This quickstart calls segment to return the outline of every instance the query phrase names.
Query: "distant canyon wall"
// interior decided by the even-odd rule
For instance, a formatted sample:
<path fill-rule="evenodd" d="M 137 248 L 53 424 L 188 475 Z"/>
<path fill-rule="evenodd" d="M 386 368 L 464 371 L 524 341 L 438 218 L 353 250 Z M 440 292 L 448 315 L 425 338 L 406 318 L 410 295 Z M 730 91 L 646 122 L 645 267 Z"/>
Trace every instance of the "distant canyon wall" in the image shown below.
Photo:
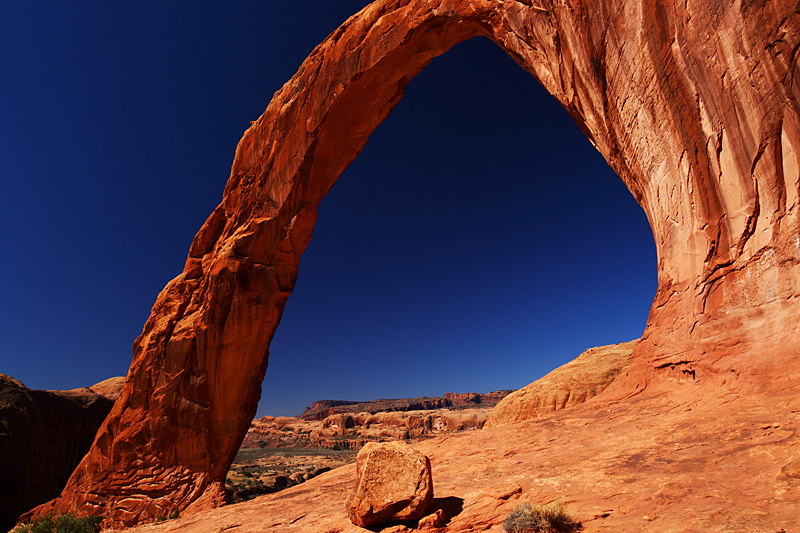
<path fill-rule="evenodd" d="M 513 391 L 508 389 L 499 391 L 493 391 L 487 394 L 477 393 L 445 393 L 444 397 L 428 397 L 395 399 L 373 400 L 366 402 L 331 400 L 314 401 L 298 418 L 309 421 L 316 420 L 323 420 L 328 417 L 336 414 L 365 412 L 373 414 L 380 412 L 403 412 L 407 411 L 441 409 L 452 407 L 492 407 Z"/>
<path fill-rule="evenodd" d="M 649 387 L 674 387 L 683 382 L 744 387 L 796 375 L 800 280 L 799 70 L 800 18 L 795 0 L 682 1 L 560 0 L 378 0 L 348 20 L 316 48 L 241 139 L 222 201 L 194 238 L 183 272 L 162 290 L 135 345 L 133 362 L 120 398 L 60 498 L 38 511 L 75 509 L 106 514 L 108 525 L 134 524 L 180 508 L 183 514 L 225 502 L 224 477 L 256 411 L 270 343 L 296 279 L 300 258 L 311 237 L 319 202 L 402 97 L 405 85 L 433 59 L 457 43 L 478 35 L 491 39 L 537 79 L 561 103 L 643 206 L 652 228 L 658 255 L 658 287 L 644 336 L 634 352 L 631 367 L 604 393 L 621 399 Z M 526 98 L 523 94 L 486 97 Z"/>

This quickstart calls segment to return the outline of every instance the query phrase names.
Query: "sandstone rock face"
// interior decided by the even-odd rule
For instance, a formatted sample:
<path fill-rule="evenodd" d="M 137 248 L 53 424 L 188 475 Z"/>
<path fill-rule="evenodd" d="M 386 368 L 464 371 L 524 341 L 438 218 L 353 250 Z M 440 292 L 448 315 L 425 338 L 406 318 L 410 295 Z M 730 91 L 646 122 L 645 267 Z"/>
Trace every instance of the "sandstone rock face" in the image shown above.
<path fill-rule="evenodd" d="M 567 110 L 630 190 L 648 216 L 657 248 L 659 285 L 643 337 L 634 353 L 631 366 L 604 394 L 608 400 L 629 397 L 644 390 L 680 391 L 685 383 L 755 392 L 771 381 L 798 377 L 798 324 L 800 309 L 800 99 L 798 56 L 800 19 L 795 0 L 724 2 L 689 0 L 683 2 L 600 0 L 377 0 L 352 17 L 317 47 L 240 140 L 223 199 L 194 238 L 183 272 L 162 290 L 134 347 L 133 362 L 119 398 L 90 450 L 59 499 L 38 511 L 74 509 L 105 513 L 109 524 L 131 524 L 179 509 L 190 512 L 224 502 L 224 476 L 254 415 L 268 359 L 268 346 L 296 280 L 299 258 L 310 240 L 319 202 L 402 97 L 405 85 L 437 56 L 459 42 L 478 35 L 491 39 L 540 82 Z"/>
<path fill-rule="evenodd" d="M 398 521 L 418 520 L 424 516 L 433 503 L 434 496 L 430 461 L 427 457 L 407 444 L 399 442 L 369 443 L 359 452 L 356 465 L 356 487 L 345 503 L 348 516 L 354 524 L 364 527 Z"/>
<path fill-rule="evenodd" d="M 63 488 L 72 472 L 89 449 L 97 431 L 113 405 L 112 401 L 85 388 L 68 391 L 45 391 L 28 389 L 21 382 L 0 373 L 0 471 L 2 475 L 0 486 L 0 531 L 7 531 L 14 525 L 21 514 L 57 496 Z"/>
<path fill-rule="evenodd" d="M 608 387 L 614 379 L 629 367 L 632 353 L 639 342 L 639 339 L 629 342 L 592 348 L 583 352 L 574 360 L 554 370 L 538 380 L 506 397 L 494 407 L 484 426 L 488 428 L 541 417 L 554 411 L 578 405 L 597 395 Z"/>

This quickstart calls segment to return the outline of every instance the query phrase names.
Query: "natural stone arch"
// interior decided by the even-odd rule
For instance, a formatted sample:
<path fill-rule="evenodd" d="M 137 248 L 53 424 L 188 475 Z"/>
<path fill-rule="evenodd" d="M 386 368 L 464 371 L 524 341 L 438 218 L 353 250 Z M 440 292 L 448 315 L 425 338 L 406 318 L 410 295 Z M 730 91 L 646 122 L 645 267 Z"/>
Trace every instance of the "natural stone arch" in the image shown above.
<path fill-rule="evenodd" d="M 129 524 L 163 515 L 177 507 L 190 511 L 220 504 L 225 498 L 224 477 L 256 410 L 271 339 L 296 278 L 300 256 L 311 238 L 318 203 L 402 96 L 405 85 L 435 57 L 465 39 L 481 35 L 490 38 L 533 75 L 564 106 L 642 205 L 653 229 L 658 255 L 659 284 L 642 343 L 638 345 L 631 370 L 606 393 L 620 399 L 642 390 L 675 387 L 677 377 L 717 386 L 737 380 L 739 387 L 786 375 L 787 362 L 796 361 L 798 326 L 785 320 L 799 312 L 800 270 L 798 150 L 800 146 L 798 71 L 800 17 L 789 0 L 740 0 L 732 4 L 690 0 L 685 2 L 598 0 L 590 7 L 576 0 L 379 0 L 355 15 L 318 46 L 240 141 L 223 200 L 195 237 L 183 272 L 163 289 L 134 348 L 134 359 L 120 398 L 61 497 L 40 509 L 102 511 L 111 524 Z"/>

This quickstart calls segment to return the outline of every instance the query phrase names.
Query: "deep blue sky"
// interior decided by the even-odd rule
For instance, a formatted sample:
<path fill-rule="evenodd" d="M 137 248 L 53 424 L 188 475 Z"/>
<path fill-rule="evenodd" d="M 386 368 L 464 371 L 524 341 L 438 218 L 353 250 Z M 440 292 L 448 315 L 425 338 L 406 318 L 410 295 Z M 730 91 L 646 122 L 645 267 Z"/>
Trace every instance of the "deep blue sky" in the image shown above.
<path fill-rule="evenodd" d="M 259 415 L 297 415 L 314 399 L 369 399 L 520 388 L 592 346 L 630 340 L 642 334 L 657 282 L 653 238 L 642 209 L 565 112 L 531 77 L 487 39 L 473 39 L 452 49 L 411 82 L 403 99 L 323 202 L 313 239 L 301 262 L 298 282 L 273 343 Z M 304 2 L 243 1 L 239 2 L 32 2 L 0 2 L 0 185 L 0 370 L 37 389 L 66 389 L 88 385 L 128 371 L 132 347 L 161 288 L 182 270 L 191 239 L 221 198 L 238 140 L 313 48 L 368 1 Z"/>

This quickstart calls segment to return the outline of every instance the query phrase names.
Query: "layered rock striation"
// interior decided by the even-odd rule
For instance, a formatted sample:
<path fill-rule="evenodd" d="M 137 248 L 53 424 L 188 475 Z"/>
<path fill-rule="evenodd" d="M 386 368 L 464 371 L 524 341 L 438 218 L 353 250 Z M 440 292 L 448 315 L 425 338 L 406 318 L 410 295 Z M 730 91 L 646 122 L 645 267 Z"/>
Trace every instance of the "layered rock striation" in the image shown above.
<path fill-rule="evenodd" d="M 319 202 L 402 97 L 405 85 L 437 56 L 459 42 L 479 35 L 491 39 L 532 75 L 564 106 L 644 209 L 652 228 L 658 256 L 658 288 L 644 334 L 628 369 L 604 394 L 607 399 L 625 399 L 644 390 L 683 393 L 688 385 L 754 391 L 779 381 L 796 382 L 800 304 L 800 86 L 800 17 L 794 0 L 715 3 L 698 0 L 680 2 L 603 0 L 587 3 L 576 0 L 378 0 L 352 17 L 318 46 L 241 138 L 222 201 L 194 238 L 183 272 L 162 290 L 134 347 L 133 362 L 120 398 L 59 499 L 38 511 L 75 509 L 106 514 L 108 524 L 130 524 L 179 510 L 190 512 L 225 502 L 224 477 L 256 410 L 270 343 L 296 279 L 299 260 L 311 237 Z"/>

